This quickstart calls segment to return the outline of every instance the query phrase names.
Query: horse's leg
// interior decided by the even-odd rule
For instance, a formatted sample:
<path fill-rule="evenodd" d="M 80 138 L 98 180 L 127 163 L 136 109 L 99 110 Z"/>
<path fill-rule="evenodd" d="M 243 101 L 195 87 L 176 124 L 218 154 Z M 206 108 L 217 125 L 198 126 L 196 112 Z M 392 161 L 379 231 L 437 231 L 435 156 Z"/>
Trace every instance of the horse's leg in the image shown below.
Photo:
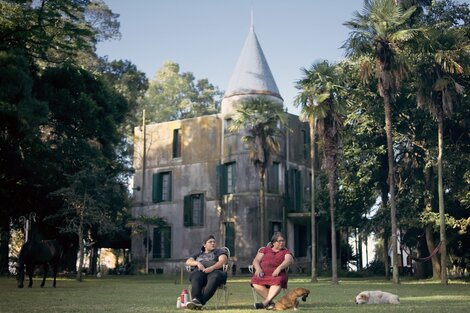
<path fill-rule="evenodd" d="M 54 264 L 53 265 L 53 286 L 55 289 L 56 285 L 56 279 L 58 268 L 58 264 L 56 263 Z"/>
<path fill-rule="evenodd" d="M 34 265 L 32 261 L 30 264 L 27 264 L 27 271 L 29 279 L 29 282 L 28 287 L 31 288 L 33 284 L 33 279 Z"/>
<path fill-rule="evenodd" d="M 24 276 L 25 269 L 24 264 L 20 264 L 18 280 L 18 288 L 23 288 Z"/>
<path fill-rule="evenodd" d="M 48 270 L 48 262 L 45 262 L 44 265 L 44 274 L 42 282 L 40 286 L 43 287 L 44 287 L 47 274 Z"/>

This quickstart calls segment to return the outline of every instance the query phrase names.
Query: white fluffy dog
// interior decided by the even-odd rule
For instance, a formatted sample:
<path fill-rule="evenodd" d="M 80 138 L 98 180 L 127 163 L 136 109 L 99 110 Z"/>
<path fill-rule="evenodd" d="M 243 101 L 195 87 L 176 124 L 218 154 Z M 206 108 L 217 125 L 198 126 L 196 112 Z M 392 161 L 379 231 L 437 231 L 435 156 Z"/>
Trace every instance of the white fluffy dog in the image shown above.
<path fill-rule="evenodd" d="M 398 296 L 394 294 L 386 292 L 378 291 L 379 290 L 375 291 L 364 291 L 358 294 L 355 299 L 356 304 L 400 304 L 400 301 Z"/>

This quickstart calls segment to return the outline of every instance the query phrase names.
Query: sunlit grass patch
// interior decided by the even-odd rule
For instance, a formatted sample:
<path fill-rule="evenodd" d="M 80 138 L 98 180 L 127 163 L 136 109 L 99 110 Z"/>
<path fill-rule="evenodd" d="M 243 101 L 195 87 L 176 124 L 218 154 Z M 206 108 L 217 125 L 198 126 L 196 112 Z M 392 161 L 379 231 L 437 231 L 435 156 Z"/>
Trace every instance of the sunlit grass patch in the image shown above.
<path fill-rule="evenodd" d="M 48 279 L 44 288 L 39 287 L 40 281 L 39 277 L 34 280 L 33 288 L 18 289 L 15 278 L 0 278 L 0 312 L 79 312 L 104 312 L 108 313 L 135 312 L 188 312 L 176 308 L 176 300 L 182 289 L 188 287 L 188 283 L 185 279 L 182 284 L 174 277 L 166 277 L 157 275 L 141 276 L 106 276 L 100 279 L 88 277 L 81 283 L 74 280 L 61 278 L 57 283 L 57 288 L 52 288 L 52 281 Z M 404 279 L 401 284 L 396 285 L 382 278 L 370 279 L 341 279 L 339 285 L 332 285 L 329 278 L 321 277 L 317 283 L 310 283 L 310 277 L 291 277 L 288 288 L 303 287 L 310 289 L 311 293 L 306 303 L 301 303 L 301 312 L 356 313 L 399 313 L 403 312 L 420 313 L 466 312 L 470 306 L 470 284 L 459 282 L 444 286 L 435 281 L 417 281 Z M 230 294 L 228 308 L 216 311 L 224 312 L 252 313 L 261 311 L 253 309 L 253 297 L 248 276 L 229 277 L 228 286 Z M 354 297 L 363 290 L 381 290 L 399 294 L 402 304 L 398 305 L 355 305 Z M 213 299 L 205 306 L 204 310 L 216 312 Z"/>

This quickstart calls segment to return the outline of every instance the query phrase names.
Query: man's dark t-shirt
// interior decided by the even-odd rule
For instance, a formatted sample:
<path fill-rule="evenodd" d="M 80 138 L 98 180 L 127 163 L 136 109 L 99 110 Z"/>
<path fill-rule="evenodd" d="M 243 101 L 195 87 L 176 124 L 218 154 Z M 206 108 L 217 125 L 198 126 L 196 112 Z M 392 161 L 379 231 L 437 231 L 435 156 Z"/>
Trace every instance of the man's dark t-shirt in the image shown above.
<path fill-rule="evenodd" d="M 208 253 L 201 251 L 191 256 L 193 259 L 199 262 L 207 268 L 208 267 L 212 266 L 218 262 L 219 256 L 223 255 L 227 255 L 227 253 L 224 249 L 220 249 L 218 248 Z"/>

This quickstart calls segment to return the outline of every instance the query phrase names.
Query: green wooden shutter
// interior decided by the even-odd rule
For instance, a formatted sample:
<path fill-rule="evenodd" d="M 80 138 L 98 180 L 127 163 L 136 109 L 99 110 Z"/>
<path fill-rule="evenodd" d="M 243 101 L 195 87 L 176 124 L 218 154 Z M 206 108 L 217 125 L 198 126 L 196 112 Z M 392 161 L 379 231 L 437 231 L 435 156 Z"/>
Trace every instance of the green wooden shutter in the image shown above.
<path fill-rule="evenodd" d="M 204 194 L 200 194 L 200 215 L 199 213 L 200 218 L 199 221 L 196 221 L 198 226 L 202 226 L 204 225 L 204 221 L 205 207 L 206 207 L 205 203 L 205 199 Z"/>
<path fill-rule="evenodd" d="M 157 227 L 153 229 L 153 241 L 154 245 L 152 250 L 152 254 L 153 258 L 161 258 L 161 244 L 160 246 L 161 238 L 161 229 Z"/>
<path fill-rule="evenodd" d="M 237 170 L 236 164 L 234 161 L 231 165 L 232 167 L 232 193 L 235 193 L 236 188 L 237 174 L 236 176 Z"/>
<path fill-rule="evenodd" d="M 192 224 L 192 218 L 191 201 L 191 197 L 190 195 L 184 197 L 184 226 L 191 226 Z"/>
<path fill-rule="evenodd" d="M 221 172 L 220 174 L 221 169 L 221 165 L 217 165 L 216 168 L 216 180 L 215 178 L 216 186 L 216 196 L 221 196 Z"/>
<path fill-rule="evenodd" d="M 169 177 L 169 181 L 168 179 L 169 185 L 168 187 L 169 189 L 168 195 L 169 197 L 168 201 L 172 201 L 172 173 L 170 172 L 168 173 Z"/>
<path fill-rule="evenodd" d="M 267 175 L 267 189 L 268 193 L 272 193 L 277 194 L 279 193 L 279 163 L 275 162 L 273 162 L 271 166 L 268 168 Z"/>
<path fill-rule="evenodd" d="M 235 250 L 235 230 L 234 223 L 232 222 L 225 222 L 225 245 L 230 251 L 231 257 L 235 256 L 236 255 Z"/>
<path fill-rule="evenodd" d="M 161 202 L 161 177 L 160 173 L 157 173 L 152 175 L 152 202 L 155 203 Z"/>
<path fill-rule="evenodd" d="M 296 186 L 295 195 L 296 196 L 295 203 L 296 203 L 295 208 L 296 211 L 301 211 L 302 207 L 302 189 L 303 189 L 301 181 L 301 172 L 298 170 L 296 170 L 295 173 L 295 188 Z"/>
<path fill-rule="evenodd" d="M 166 228 L 162 229 L 163 237 L 163 249 L 164 253 L 163 257 L 166 258 L 171 258 L 171 227 L 164 227 Z"/>
<path fill-rule="evenodd" d="M 303 138 L 303 148 L 304 159 L 308 159 L 310 150 L 310 139 L 309 132 L 302 130 Z"/>
<path fill-rule="evenodd" d="M 289 190 L 290 186 L 289 177 L 289 172 L 286 167 L 284 174 L 284 205 L 289 213 L 290 210 L 290 201 Z"/>
<path fill-rule="evenodd" d="M 153 251 L 153 258 L 171 258 L 171 227 L 167 227 L 163 226 L 163 227 L 154 228 L 153 235 L 154 246 Z"/>
<path fill-rule="evenodd" d="M 295 211 L 296 207 L 295 208 L 296 197 L 296 193 L 295 174 L 296 170 L 291 168 L 289 171 L 288 176 L 289 187 L 288 188 L 288 204 L 290 211 Z"/>
<path fill-rule="evenodd" d="M 227 193 L 227 172 L 226 165 L 224 164 L 219 164 L 216 169 L 216 173 L 217 177 L 216 176 L 217 188 L 217 196 L 221 196 Z"/>

